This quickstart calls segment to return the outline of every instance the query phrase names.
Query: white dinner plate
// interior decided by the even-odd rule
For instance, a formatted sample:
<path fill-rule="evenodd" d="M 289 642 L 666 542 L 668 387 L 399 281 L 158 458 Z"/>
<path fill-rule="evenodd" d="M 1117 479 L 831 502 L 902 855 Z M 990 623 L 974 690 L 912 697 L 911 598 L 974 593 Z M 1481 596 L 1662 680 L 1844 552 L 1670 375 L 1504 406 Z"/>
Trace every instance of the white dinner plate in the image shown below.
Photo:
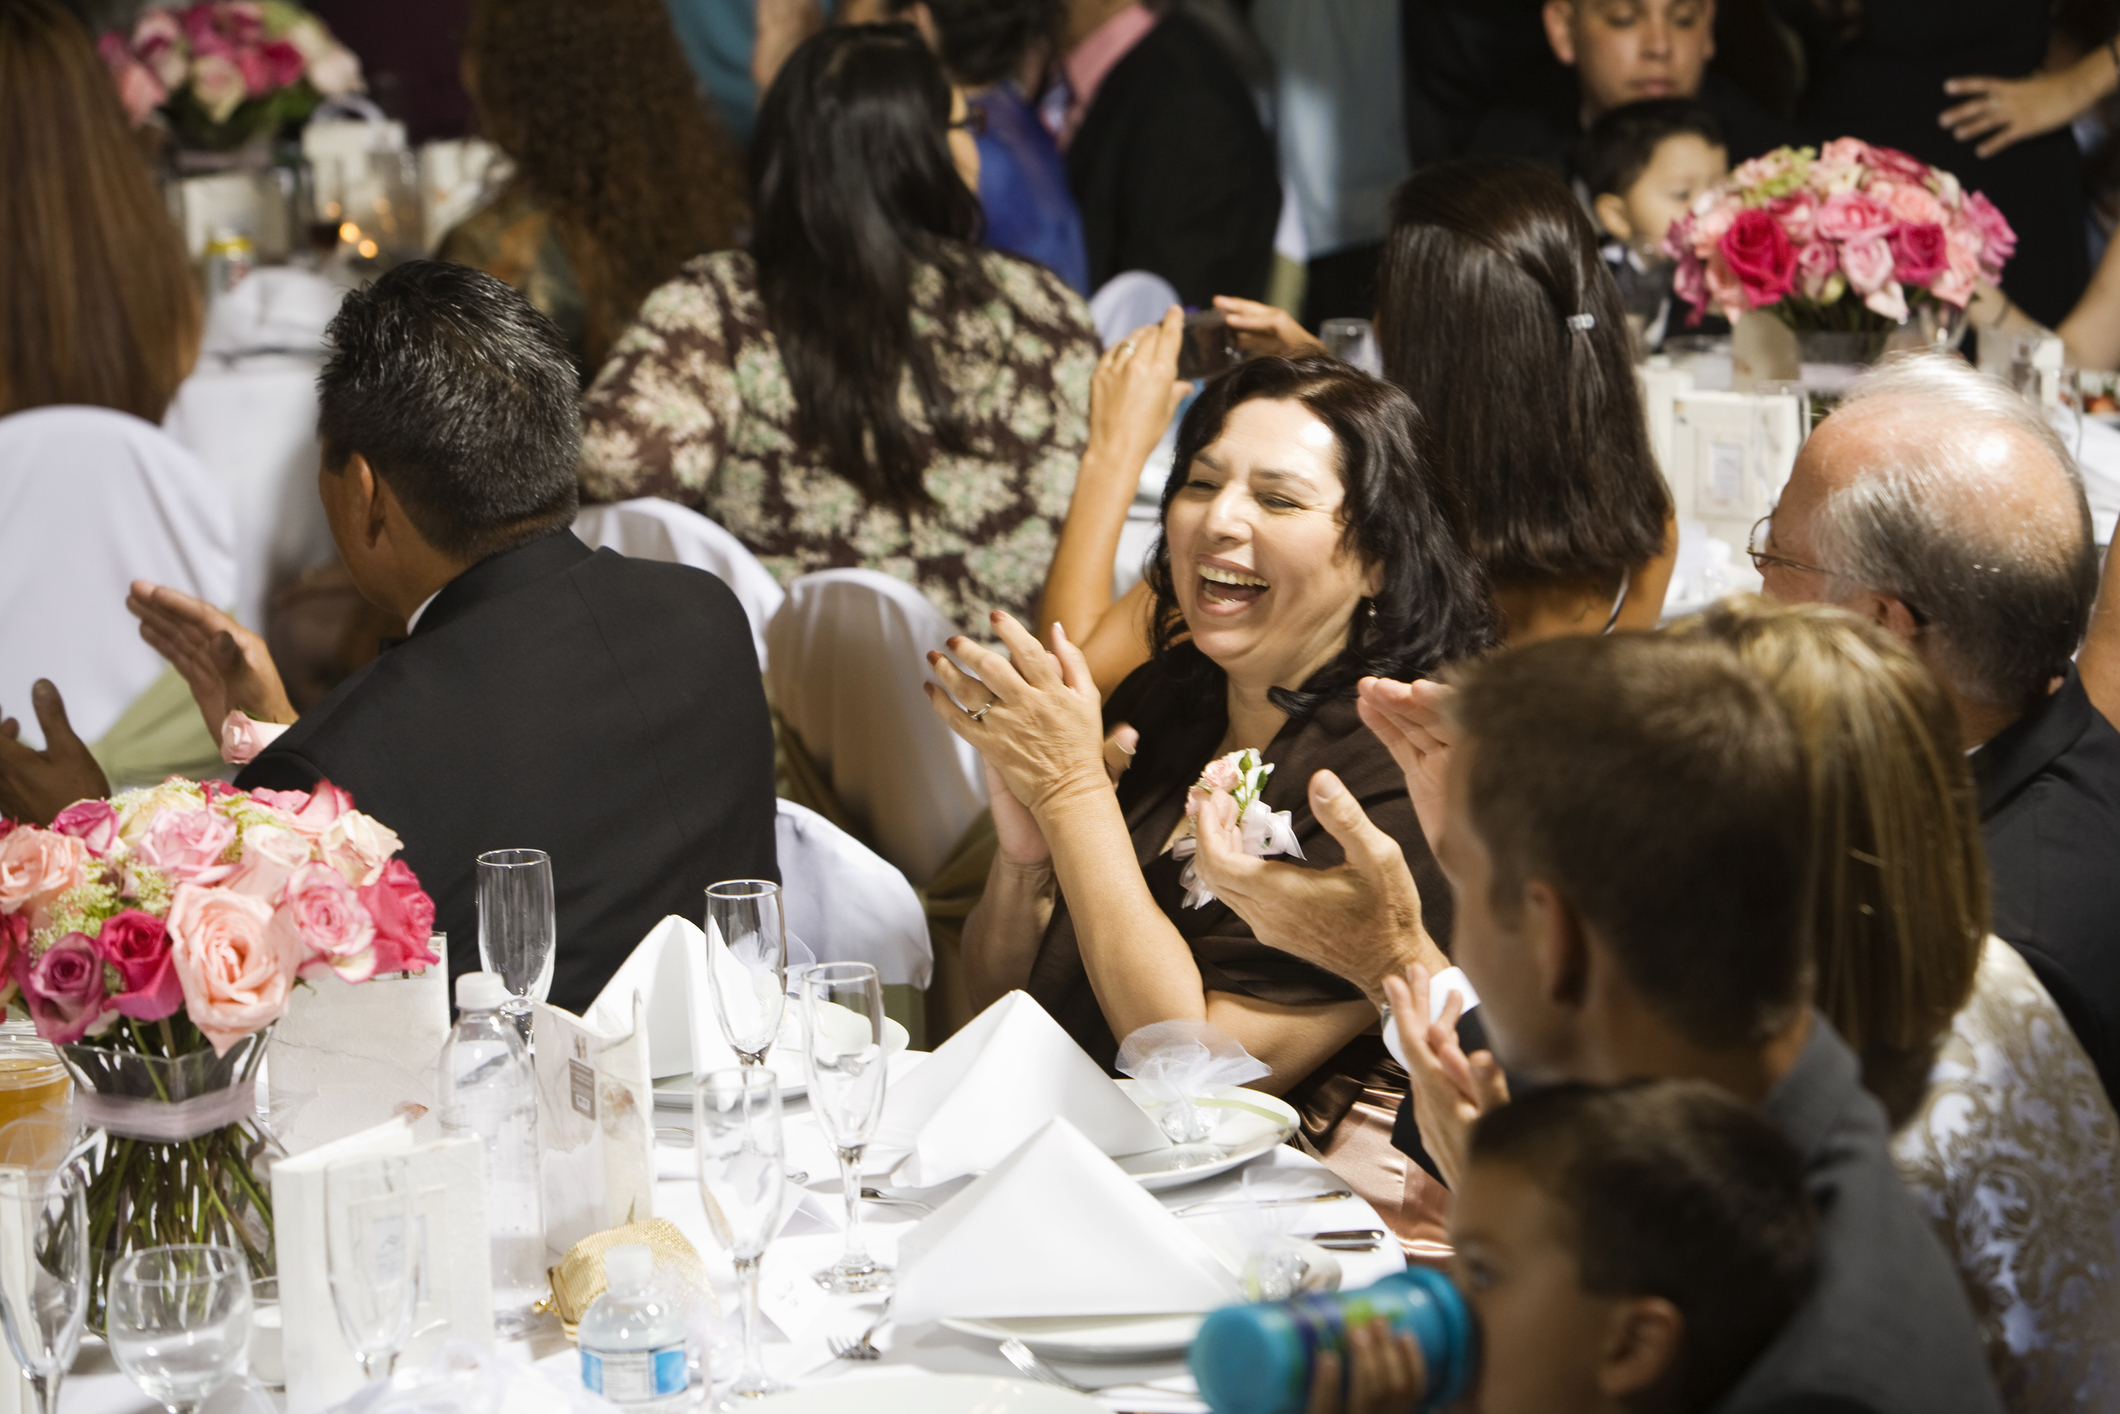
<path fill-rule="evenodd" d="M 1058 1360 L 1131 1362 L 1183 1356 L 1206 1319 L 1205 1313 L 1180 1314 L 989 1319 L 943 1318 L 939 1324 L 956 1332 L 996 1341 L 1021 1340 L 1038 1354 Z"/>
<path fill-rule="evenodd" d="M 1119 1158 L 1114 1161 L 1146 1189 L 1156 1191 L 1180 1187 L 1225 1173 L 1289 1140 L 1301 1124 L 1295 1111 L 1278 1097 L 1240 1087 L 1218 1085 L 1195 1103 L 1210 1116 L 1214 1127 L 1207 1141 Z M 1143 1099 L 1137 1082 L 1121 1078 L 1116 1084 L 1152 1115 L 1157 1107 Z"/>
<path fill-rule="evenodd" d="M 899 1378 L 841 1380 L 758 1399 L 754 1407 L 762 1414 L 906 1414 L 1058 1414 L 1103 1414 L 1104 1406 L 1087 1396 L 1044 1384 L 1004 1377 L 961 1375 L 924 1375 Z"/>
<path fill-rule="evenodd" d="M 800 1097 L 806 1093 L 807 1078 L 798 1030 L 794 1041 L 790 1043 L 786 1032 L 768 1053 L 766 1064 L 775 1072 L 783 1099 Z M 693 1077 L 688 1074 L 658 1078 L 654 1083 L 654 1104 L 657 1109 L 691 1110 L 693 1100 Z M 884 1020 L 884 1047 L 886 1058 L 899 1054 L 909 1048 L 910 1036 L 906 1027 L 887 1016 Z"/>

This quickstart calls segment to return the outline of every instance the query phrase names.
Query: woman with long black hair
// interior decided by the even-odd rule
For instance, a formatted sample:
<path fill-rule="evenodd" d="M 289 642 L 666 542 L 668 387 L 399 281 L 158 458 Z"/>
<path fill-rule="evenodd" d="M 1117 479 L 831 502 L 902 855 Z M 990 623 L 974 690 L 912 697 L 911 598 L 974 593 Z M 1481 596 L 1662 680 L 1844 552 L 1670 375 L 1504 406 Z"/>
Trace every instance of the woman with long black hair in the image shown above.
<path fill-rule="evenodd" d="M 767 92 L 750 155 L 756 224 L 751 250 L 704 255 L 651 295 L 586 396 L 581 473 L 585 500 L 662 495 L 718 519 L 783 580 L 825 568 L 870 567 L 911 581 L 956 625 L 983 636 L 994 608 L 1032 618 L 1086 438 L 1088 387 L 1098 348 L 1086 305 L 1054 274 L 1025 260 L 978 248 L 977 151 L 965 126 L 965 102 L 910 25 L 831 27 L 800 46 Z"/>

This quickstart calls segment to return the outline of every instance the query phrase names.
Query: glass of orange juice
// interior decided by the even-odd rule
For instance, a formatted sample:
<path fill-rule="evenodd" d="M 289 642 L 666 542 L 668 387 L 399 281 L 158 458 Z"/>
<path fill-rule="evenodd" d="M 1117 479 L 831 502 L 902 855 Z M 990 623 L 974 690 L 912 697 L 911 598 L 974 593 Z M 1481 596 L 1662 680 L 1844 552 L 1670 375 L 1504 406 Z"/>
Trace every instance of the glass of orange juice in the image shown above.
<path fill-rule="evenodd" d="M 68 1109 L 71 1079 L 55 1048 L 37 1037 L 28 1023 L 12 1022 L 0 1026 L 0 1165 L 20 1165 L 35 1169 L 52 1169 L 62 1160 L 73 1136 Z"/>

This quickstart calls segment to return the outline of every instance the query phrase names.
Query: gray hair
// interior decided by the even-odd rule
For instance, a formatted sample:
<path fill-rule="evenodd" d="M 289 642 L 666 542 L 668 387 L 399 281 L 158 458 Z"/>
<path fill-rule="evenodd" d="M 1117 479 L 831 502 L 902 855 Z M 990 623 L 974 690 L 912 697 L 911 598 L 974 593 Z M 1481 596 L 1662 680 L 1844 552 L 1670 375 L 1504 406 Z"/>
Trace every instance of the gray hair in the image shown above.
<path fill-rule="evenodd" d="M 2050 680 L 2065 671 L 2086 630 L 2098 583 L 2098 564 L 2080 475 L 2068 450 L 2040 408 L 2002 382 L 1946 353 L 1921 352 L 1892 358 L 1858 382 L 1841 406 L 1841 415 L 1866 403 L 1907 405 L 1920 412 L 1882 455 L 1822 501 L 1814 527 L 1818 552 L 1825 568 L 1900 599 L 1927 628 L 1926 646 L 1934 667 L 1964 699 L 2017 709 L 2043 696 Z M 2065 487 L 2074 515 L 2020 519 L 1996 515 L 1981 503 L 2001 482 L 2046 472 L 2023 455 L 2001 469 L 1981 461 L 1970 429 L 2009 431 L 2033 447 Z"/>

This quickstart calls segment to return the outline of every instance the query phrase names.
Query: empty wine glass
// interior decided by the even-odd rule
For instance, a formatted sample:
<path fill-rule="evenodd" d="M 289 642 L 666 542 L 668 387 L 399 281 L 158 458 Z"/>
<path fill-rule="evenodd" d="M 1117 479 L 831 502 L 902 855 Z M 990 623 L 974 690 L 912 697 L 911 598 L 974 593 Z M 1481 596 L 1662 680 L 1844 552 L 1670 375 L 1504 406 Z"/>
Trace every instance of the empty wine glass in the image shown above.
<path fill-rule="evenodd" d="M 873 965 L 857 962 L 820 964 L 802 973 L 801 992 L 809 1105 L 838 1155 L 847 1211 L 845 1248 L 837 1261 L 815 1277 L 826 1289 L 839 1294 L 885 1291 L 893 1285 L 893 1271 L 870 1257 L 861 1232 L 861 1156 L 882 1115 L 886 1079 L 883 996 L 879 973 Z"/>
<path fill-rule="evenodd" d="M 182 1245 L 148 1249 L 128 1255 L 113 1270 L 106 1299 L 106 1333 L 115 1362 L 144 1392 L 174 1414 L 193 1414 L 218 1388 L 245 1372 L 252 1324 L 252 1276 L 242 1253 L 222 1245 Z"/>
<path fill-rule="evenodd" d="M 79 1169 L 69 1165 L 54 1172 L 0 1170 L 0 1317 L 10 1349 L 32 1387 L 40 1414 L 52 1414 L 57 1409 L 60 1385 L 78 1350 L 88 1306 L 90 1275 L 84 1180 Z"/>
<path fill-rule="evenodd" d="M 733 880 L 713 884 L 706 891 L 707 972 L 717 1015 L 725 1039 L 745 1066 L 762 1065 L 777 1037 L 785 1004 L 787 945 L 783 903 L 779 884 L 757 880 Z M 741 985 L 716 950 L 718 942 L 746 974 Z"/>
<path fill-rule="evenodd" d="M 741 1369 L 726 1394 L 731 1400 L 755 1398 L 783 1388 L 765 1375 L 760 1354 L 759 1282 L 763 1253 L 779 1225 L 783 1192 L 781 1107 L 776 1077 L 763 1067 L 747 1066 L 710 1072 L 695 1082 L 695 1108 L 697 1172 L 707 1218 L 716 1238 L 732 1255 L 742 1295 L 743 1355 Z"/>
<path fill-rule="evenodd" d="M 341 1331 L 359 1363 L 365 1381 L 388 1377 L 412 1327 L 418 1296 L 419 1242 L 414 1188 L 409 1161 L 403 1155 L 331 1165 L 326 1172 L 326 1225 L 328 1278 Z"/>
<path fill-rule="evenodd" d="M 479 952 L 482 969 L 501 976 L 512 998 L 501 1007 L 528 1040 L 531 1003 L 546 999 L 552 983 L 555 945 L 555 918 L 551 859 L 545 851 L 531 849 L 501 849 L 478 855 Z"/>

